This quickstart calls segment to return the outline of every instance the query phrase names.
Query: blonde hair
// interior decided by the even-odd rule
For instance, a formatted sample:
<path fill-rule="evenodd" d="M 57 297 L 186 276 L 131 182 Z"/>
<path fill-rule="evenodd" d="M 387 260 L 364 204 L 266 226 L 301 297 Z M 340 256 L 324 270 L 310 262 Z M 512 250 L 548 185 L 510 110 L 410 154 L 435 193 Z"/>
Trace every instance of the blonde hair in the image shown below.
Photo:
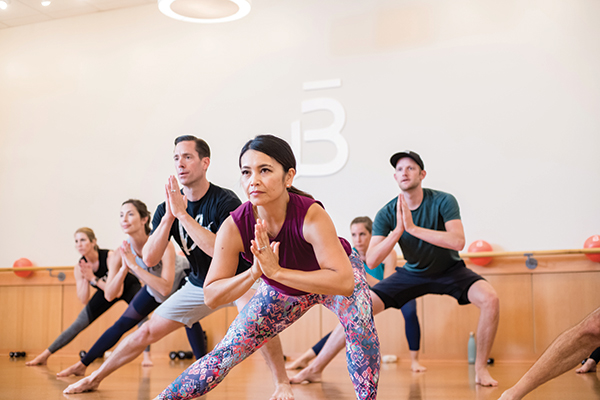
<path fill-rule="evenodd" d="M 76 234 L 78 233 L 82 233 L 86 235 L 90 241 L 90 242 L 94 242 L 96 241 L 96 237 L 94 231 L 90 228 L 86 227 L 82 227 L 78 229 L 77 229 L 75 233 Z M 97 252 L 99 249 L 98 244 L 94 244 L 94 248 Z"/>

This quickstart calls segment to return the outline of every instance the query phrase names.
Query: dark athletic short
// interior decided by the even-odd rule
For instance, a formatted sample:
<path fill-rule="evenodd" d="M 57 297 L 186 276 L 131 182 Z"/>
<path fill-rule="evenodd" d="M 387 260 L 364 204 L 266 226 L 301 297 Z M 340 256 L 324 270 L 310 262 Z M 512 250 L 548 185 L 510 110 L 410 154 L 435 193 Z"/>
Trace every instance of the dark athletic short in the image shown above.
<path fill-rule="evenodd" d="M 460 305 L 470 304 L 467 294 L 470 287 L 476 282 L 485 279 L 466 267 L 465 263 L 461 260 L 447 270 L 442 274 L 431 276 L 423 276 L 422 274 L 408 271 L 403 268 L 397 267 L 395 273 L 377 283 L 371 290 L 377 294 L 384 303 L 386 308 L 400 308 L 409 301 L 418 297 L 428 294 L 449 295 L 455 298 Z"/>

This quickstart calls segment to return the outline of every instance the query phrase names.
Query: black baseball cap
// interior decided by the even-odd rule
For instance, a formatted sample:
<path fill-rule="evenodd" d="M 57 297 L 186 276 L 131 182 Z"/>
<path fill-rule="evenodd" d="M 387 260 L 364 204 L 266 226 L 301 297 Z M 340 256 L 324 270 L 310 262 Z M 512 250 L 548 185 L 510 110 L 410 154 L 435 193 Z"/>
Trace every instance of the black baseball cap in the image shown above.
<path fill-rule="evenodd" d="M 397 163 L 401 158 L 408 157 L 415 161 L 423 171 L 424 169 L 424 164 L 420 156 L 416 153 L 412 151 L 408 150 L 405 151 L 396 153 L 390 158 L 390 162 L 393 167 L 396 168 Z"/>

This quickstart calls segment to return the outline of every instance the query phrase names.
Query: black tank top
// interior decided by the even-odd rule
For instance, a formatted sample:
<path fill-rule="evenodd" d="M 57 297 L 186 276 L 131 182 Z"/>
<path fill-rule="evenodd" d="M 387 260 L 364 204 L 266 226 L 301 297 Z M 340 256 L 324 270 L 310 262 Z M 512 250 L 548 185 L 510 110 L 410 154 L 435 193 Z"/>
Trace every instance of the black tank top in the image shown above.
<path fill-rule="evenodd" d="M 98 249 L 99 257 L 99 266 L 97 270 L 94 274 L 98 279 L 105 277 L 108 273 L 107 259 L 109 250 L 105 249 Z M 128 288 L 134 285 L 140 285 L 138 278 L 129 272 L 128 273 L 124 281 L 124 293 L 127 292 Z M 99 287 L 97 290 L 101 290 Z"/>

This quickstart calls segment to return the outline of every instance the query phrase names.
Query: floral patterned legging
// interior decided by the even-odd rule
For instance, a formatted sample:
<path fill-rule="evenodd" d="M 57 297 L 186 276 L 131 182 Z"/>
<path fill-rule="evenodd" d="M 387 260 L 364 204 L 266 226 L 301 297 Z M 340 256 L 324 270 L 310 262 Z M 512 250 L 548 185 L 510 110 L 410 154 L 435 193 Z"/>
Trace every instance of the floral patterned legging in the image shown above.
<path fill-rule="evenodd" d="M 159 395 L 158 399 L 190 399 L 198 397 L 213 389 L 223 380 L 230 370 L 258 349 L 270 339 L 278 334 L 297 320 L 315 304 L 322 304 L 337 315 L 346 332 L 346 348 L 348 369 L 358 400 L 376 399 L 380 365 L 379 341 L 373 320 L 371 299 L 362 263 L 355 252 L 349 257 L 354 271 L 355 287 L 352 296 L 310 294 L 299 296 L 288 296 L 277 291 L 263 281 L 254 296 L 232 323 L 226 335 L 213 351 L 191 365 Z"/>

